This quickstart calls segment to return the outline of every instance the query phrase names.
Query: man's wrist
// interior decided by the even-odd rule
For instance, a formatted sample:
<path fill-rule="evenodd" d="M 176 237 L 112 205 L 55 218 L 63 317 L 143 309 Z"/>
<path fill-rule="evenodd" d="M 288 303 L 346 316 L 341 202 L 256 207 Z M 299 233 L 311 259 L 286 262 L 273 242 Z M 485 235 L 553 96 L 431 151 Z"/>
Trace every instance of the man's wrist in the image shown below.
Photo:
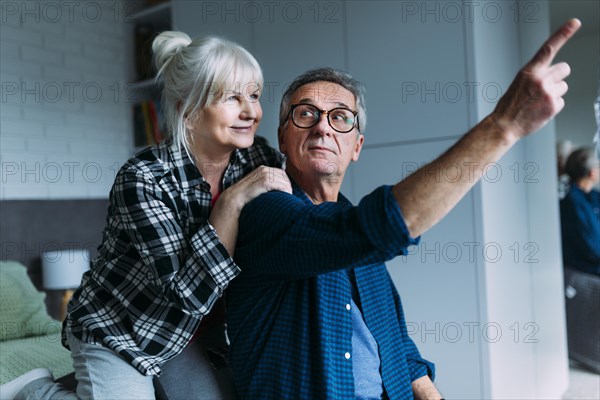
<path fill-rule="evenodd" d="M 439 400 L 443 398 L 431 380 L 428 375 L 426 375 L 412 382 L 412 387 L 414 398 L 417 400 Z"/>
<path fill-rule="evenodd" d="M 485 126 L 487 130 L 491 130 L 496 138 L 502 141 L 505 145 L 511 146 L 515 144 L 520 138 L 524 136 L 521 132 L 517 124 L 509 120 L 504 116 L 494 112 L 482 120 L 481 124 Z"/>

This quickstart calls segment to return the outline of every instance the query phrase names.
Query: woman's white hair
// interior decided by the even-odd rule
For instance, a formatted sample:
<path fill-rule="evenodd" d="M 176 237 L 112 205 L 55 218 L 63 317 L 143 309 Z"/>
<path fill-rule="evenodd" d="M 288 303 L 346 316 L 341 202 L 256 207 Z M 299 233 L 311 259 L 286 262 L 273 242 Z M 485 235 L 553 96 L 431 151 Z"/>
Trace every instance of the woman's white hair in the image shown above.
<path fill-rule="evenodd" d="M 245 85 L 253 85 L 260 90 L 263 85 L 262 71 L 256 59 L 245 49 L 232 41 L 217 37 L 206 37 L 193 40 L 184 32 L 164 31 L 154 39 L 152 46 L 154 61 L 157 72 L 156 80 L 162 85 L 161 105 L 165 121 L 167 134 L 172 136 L 179 147 L 183 146 L 191 158 L 192 154 L 190 150 L 192 139 L 186 129 L 186 118 L 194 119 L 206 107 L 221 99 L 225 90 L 233 90 L 245 93 Z"/>

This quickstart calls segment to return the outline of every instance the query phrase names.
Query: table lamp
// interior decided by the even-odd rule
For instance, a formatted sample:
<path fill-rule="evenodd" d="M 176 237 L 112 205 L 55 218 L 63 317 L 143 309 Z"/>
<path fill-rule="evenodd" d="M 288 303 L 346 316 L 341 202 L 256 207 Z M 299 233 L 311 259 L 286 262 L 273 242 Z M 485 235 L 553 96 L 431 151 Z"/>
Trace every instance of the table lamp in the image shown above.
<path fill-rule="evenodd" d="M 73 293 L 73 289 L 80 285 L 82 274 L 90 269 L 90 256 L 88 250 L 80 249 L 71 249 L 66 250 L 46 252 L 42 254 L 42 262 L 43 284 L 44 288 L 50 290 L 65 290 L 61 305 L 61 317 L 65 318 L 67 304 Z"/>

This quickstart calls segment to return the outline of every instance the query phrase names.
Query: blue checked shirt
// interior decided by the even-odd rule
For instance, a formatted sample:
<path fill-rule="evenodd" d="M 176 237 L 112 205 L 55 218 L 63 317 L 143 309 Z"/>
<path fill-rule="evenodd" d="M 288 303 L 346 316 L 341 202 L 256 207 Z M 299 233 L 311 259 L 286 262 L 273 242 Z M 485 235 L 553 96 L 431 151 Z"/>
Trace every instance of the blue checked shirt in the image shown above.
<path fill-rule="evenodd" d="M 203 316 L 207 314 L 233 278 L 237 276 L 240 270 L 219 240 L 215 230 L 208 221 L 211 210 L 210 187 L 185 151 L 168 140 L 140 153 L 128 161 L 118 172 L 111 192 L 106 226 L 98 255 L 69 304 L 62 342 L 66 347 L 65 330 L 70 330 L 74 336 L 86 342 L 100 344 L 112 349 L 145 375 L 158 375 L 162 364 L 180 353 L 195 333 Z M 227 188 L 262 164 L 281 168 L 284 158 L 280 153 L 269 147 L 265 139 L 257 137 L 253 146 L 233 152 L 223 178 L 223 189 Z"/>
<path fill-rule="evenodd" d="M 365 197 L 356 208 L 341 195 L 338 201 L 314 205 L 298 187 L 294 185 L 294 193 L 272 192 L 262 195 L 247 205 L 242 212 L 235 259 L 243 270 L 227 291 L 228 329 L 231 345 L 230 360 L 235 376 L 237 390 L 243 399 L 355 399 L 352 363 L 352 317 L 349 305 L 352 297 L 352 288 L 345 269 L 353 268 L 364 320 L 379 346 L 382 379 L 386 396 L 392 399 L 413 399 L 411 382 L 427 374 L 433 379 L 434 365 L 422 358 L 407 332 L 401 300 L 383 262 L 407 252 L 407 247 L 419 241 L 409 236 L 404 220 L 389 187 L 382 187 Z"/>
<path fill-rule="evenodd" d="M 589 273 L 600 275 L 600 193 L 595 190 L 586 193 L 573 184 L 571 189 L 560 203 L 561 226 L 563 259 L 564 265 Z"/>

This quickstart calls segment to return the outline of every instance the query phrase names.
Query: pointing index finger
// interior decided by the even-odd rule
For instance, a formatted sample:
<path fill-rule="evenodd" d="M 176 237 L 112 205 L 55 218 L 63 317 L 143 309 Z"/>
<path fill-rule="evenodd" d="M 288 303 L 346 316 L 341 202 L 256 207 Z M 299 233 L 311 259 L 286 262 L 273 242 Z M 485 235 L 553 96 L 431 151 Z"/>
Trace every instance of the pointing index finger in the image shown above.
<path fill-rule="evenodd" d="M 574 34 L 581 27 L 581 20 L 574 18 L 569 20 L 558 29 L 542 46 L 535 55 L 530 62 L 530 65 L 543 65 L 547 66 L 551 64 L 555 56 L 562 47 Z"/>

